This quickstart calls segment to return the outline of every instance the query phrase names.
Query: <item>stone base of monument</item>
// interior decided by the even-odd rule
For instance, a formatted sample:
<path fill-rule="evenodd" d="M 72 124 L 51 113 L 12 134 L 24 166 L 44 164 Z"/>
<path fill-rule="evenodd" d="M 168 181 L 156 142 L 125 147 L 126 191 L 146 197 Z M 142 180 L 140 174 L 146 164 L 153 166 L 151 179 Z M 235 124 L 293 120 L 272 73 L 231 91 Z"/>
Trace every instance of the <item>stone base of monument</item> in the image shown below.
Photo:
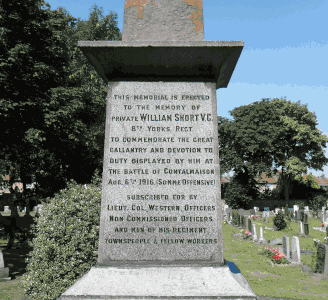
<path fill-rule="evenodd" d="M 257 297 L 241 273 L 235 274 L 230 271 L 228 265 L 220 266 L 201 266 L 197 265 L 181 266 L 175 266 L 130 267 L 92 267 L 90 271 L 79 280 L 65 292 L 61 295 L 60 299 L 88 300 L 93 299 L 182 299 L 186 298 L 195 299 L 257 299 Z"/>
<path fill-rule="evenodd" d="M 9 276 L 9 269 L 8 267 L 6 268 L 0 268 L 0 282 L 5 281 L 11 280 L 11 278 Z"/>

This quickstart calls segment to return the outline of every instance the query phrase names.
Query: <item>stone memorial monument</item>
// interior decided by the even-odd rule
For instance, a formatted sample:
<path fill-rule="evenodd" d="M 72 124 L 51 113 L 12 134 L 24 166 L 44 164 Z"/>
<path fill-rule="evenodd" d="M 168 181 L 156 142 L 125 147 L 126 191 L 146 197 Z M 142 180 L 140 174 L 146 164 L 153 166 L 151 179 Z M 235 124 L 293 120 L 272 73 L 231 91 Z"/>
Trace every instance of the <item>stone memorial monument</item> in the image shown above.
<path fill-rule="evenodd" d="M 228 42 L 204 41 L 204 33 L 202 0 L 125 0 L 123 41 L 89 41 L 79 42 L 78 46 L 103 79 L 109 84 L 108 90 L 99 243 L 98 264 L 66 291 L 59 299 L 111 299 L 115 298 L 130 299 L 180 299 L 184 298 L 201 299 L 256 299 L 256 296 L 241 273 L 235 274 L 231 272 L 223 257 L 222 205 L 220 190 L 216 90 L 227 86 L 242 50 L 244 42 Z"/>

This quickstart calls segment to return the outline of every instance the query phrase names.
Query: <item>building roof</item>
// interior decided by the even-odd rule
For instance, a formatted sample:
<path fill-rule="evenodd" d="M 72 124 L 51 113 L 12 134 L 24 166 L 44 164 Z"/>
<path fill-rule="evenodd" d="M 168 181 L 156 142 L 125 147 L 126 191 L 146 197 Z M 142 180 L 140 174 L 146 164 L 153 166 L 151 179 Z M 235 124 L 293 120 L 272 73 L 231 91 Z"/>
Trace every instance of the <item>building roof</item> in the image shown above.
<path fill-rule="evenodd" d="M 229 183 L 230 181 L 228 178 L 224 177 L 221 178 L 221 183 Z"/>
<path fill-rule="evenodd" d="M 256 181 L 258 181 L 258 183 L 271 184 L 277 184 L 279 175 L 278 174 L 272 177 L 267 178 L 265 173 L 263 173 L 260 179 L 256 177 Z M 321 177 L 315 176 L 311 173 L 310 173 L 314 178 L 316 182 L 317 182 L 319 186 L 328 186 L 328 178 L 324 177 L 325 176 Z M 303 174 L 302 176 L 305 181 L 306 177 L 310 174 Z M 281 171 L 278 172 L 281 173 Z"/>

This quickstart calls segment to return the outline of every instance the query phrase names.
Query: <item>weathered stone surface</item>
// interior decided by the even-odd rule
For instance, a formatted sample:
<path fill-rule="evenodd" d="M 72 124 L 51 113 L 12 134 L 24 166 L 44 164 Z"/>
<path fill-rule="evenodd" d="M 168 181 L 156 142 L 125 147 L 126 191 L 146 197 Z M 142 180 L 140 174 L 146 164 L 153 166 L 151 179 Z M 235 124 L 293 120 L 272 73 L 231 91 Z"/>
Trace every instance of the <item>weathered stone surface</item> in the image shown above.
<path fill-rule="evenodd" d="M 292 251 L 292 256 L 291 258 L 292 264 L 296 264 L 300 265 L 304 264 L 301 261 L 300 247 L 299 238 L 297 236 L 293 236 L 291 239 Z"/>
<path fill-rule="evenodd" d="M 122 38 L 123 40 L 138 41 L 160 41 L 175 40 L 198 41 L 204 41 L 203 5 L 202 1 L 194 0 L 150 0 L 146 1 L 142 0 L 126 0 L 124 14 L 124 27 Z"/>
<path fill-rule="evenodd" d="M 83 277 L 62 295 L 59 299 L 93 299 L 90 297 L 95 297 L 94 291 L 98 291 L 97 297 L 109 296 L 113 298 L 124 297 L 123 299 L 133 299 L 131 295 L 138 299 L 146 298 L 151 299 L 181 299 L 185 297 L 196 299 L 220 299 L 221 297 L 225 299 L 257 299 L 255 295 L 244 278 L 238 274 L 231 273 L 228 266 L 216 268 L 204 267 L 197 268 L 194 266 L 189 267 L 153 267 L 129 269 L 125 268 L 91 268 L 90 272 Z M 83 298 L 77 298 L 70 295 L 82 294 Z"/>
<path fill-rule="evenodd" d="M 283 237 L 283 253 L 285 254 L 286 258 L 286 259 L 290 260 L 290 251 L 289 236 L 285 235 Z"/>
<path fill-rule="evenodd" d="M 282 239 L 280 238 L 278 238 L 270 242 L 270 245 L 277 245 L 282 243 Z"/>
<path fill-rule="evenodd" d="M 217 206 L 219 195 L 219 164 L 218 157 L 216 92 L 214 84 L 196 83 L 172 83 L 120 82 L 109 85 L 105 143 L 98 265 L 110 265 L 119 261 L 123 262 L 144 261 L 214 260 L 219 263 L 223 264 L 222 212 Z"/>

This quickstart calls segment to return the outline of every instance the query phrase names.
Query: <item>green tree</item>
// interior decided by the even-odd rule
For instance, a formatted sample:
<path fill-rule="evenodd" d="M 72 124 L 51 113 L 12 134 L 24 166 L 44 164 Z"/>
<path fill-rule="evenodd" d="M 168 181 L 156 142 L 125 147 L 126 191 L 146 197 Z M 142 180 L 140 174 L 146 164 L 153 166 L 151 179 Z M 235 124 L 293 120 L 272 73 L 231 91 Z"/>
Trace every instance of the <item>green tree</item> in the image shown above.
<path fill-rule="evenodd" d="M 247 209 L 251 206 L 253 201 L 259 197 L 259 192 L 256 186 L 256 182 L 252 176 L 251 177 L 248 171 L 246 167 L 243 171 L 236 172 L 229 183 L 225 189 L 225 198 L 226 204 L 235 209 L 240 208 Z"/>
<path fill-rule="evenodd" d="M 309 111 L 306 105 L 302 105 L 298 102 L 294 103 L 285 99 L 275 99 L 271 100 L 267 99 L 247 105 L 236 108 L 230 112 L 234 120 L 219 117 L 219 136 L 220 156 L 222 172 L 225 173 L 234 170 L 240 170 L 246 166 L 251 174 L 255 176 L 264 172 L 269 176 L 276 175 L 280 169 L 280 177 L 283 183 L 285 198 L 288 206 L 290 182 L 295 176 L 307 171 L 307 168 L 322 170 L 322 167 L 328 163 L 328 159 L 325 157 L 324 152 L 328 138 L 315 126 L 318 124 L 314 113 Z"/>
<path fill-rule="evenodd" d="M 4 150 L 0 159 L 2 163 L 2 173 L 6 174 L 11 166 L 18 162 L 25 162 L 25 167 L 15 168 L 22 180 L 24 169 L 38 184 L 40 193 L 44 196 L 49 196 L 56 191 L 64 187 L 67 180 L 73 178 L 80 183 L 90 179 L 93 169 L 102 169 L 103 155 L 103 146 L 106 111 L 106 85 L 93 68 L 88 63 L 85 57 L 77 47 L 77 41 L 82 40 L 95 40 L 99 38 L 107 40 L 122 38 L 117 25 L 117 15 L 112 12 L 108 16 L 100 18 L 102 11 L 95 6 L 88 21 L 77 21 L 65 11 L 61 6 L 58 10 L 40 9 L 41 1 L 29 1 L 35 6 L 19 2 L 15 8 L 18 13 L 13 15 L 19 21 L 14 30 L 30 32 L 30 40 L 16 41 L 16 35 L 11 35 L 12 12 L 16 11 L 9 4 L 1 6 L 3 13 L 9 21 L 1 23 L 6 35 L 2 36 L 2 44 L 12 44 L 2 52 L 3 69 L 2 78 L 3 89 L 7 91 L 17 89 L 22 82 L 31 94 L 23 94 L 27 101 L 39 114 L 28 112 L 20 107 L 27 103 L 22 103 L 19 93 L 14 97 L 9 91 L 1 100 L 5 111 L 1 116 L 2 126 L 5 130 L 8 139 L 4 138 L 1 145 Z M 55 70 L 51 64 L 58 65 L 58 72 L 52 72 L 51 85 L 45 85 L 42 80 L 45 75 L 35 69 L 34 65 L 41 65 L 40 70 Z M 24 79 L 14 78 L 15 65 L 25 65 L 30 61 L 37 62 L 31 65 L 29 69 L 24 69 Z M 12 54 L 12 48 L 19 48 L 23 43 L 29 51 L 24 59 L 20 56 Z M 51 52 L 52 60 L 47 59 L 47 52 L 42 56 L 35 50 L 40 44 L 47 45 L 47 38 L 49 46 L 45 51 Z M 23 128 L 21 123 L 15 123 L 15 127 L 5 121 L 17 119 L 18 115 L 26 120 Z M 8 112 L 6 107 L 7 103 L 16 107 Z M 44 16 L 33 21 L 33 14 Z M 47 88 L 30 89 L 30 86 L 40 86 Z M 59 53 L 62 60 L 62 64 L 57 63 Z M 39 92 L 39 98 L 36 100 L 35 91 Z M 15 140 L 10 140 L 8 136 L 15 136 Z M 48 39 L 42 32 L 48 32 Z M 57 47 L 51 45 L 51 41 L 55 43 Z M 8 60 L 16 63 L 8 64 Z M 23 19 L 29 16 L 28 20 Z"/>
<path fill-rule="evenodd" d="M 116 21 L 117 15 L 112 13 L 101 20 L 101 26 L 93 23 L 96 15 L 93 11 L 89 21 L 77 21 L 62 8 L 51 11 L 48 5 L 43 9 L 44 1 L 30 0 L 24 2 L 16 0 L 0 2 L 1 29 L 0 44 L 0 86 L 2 93 L 0 97 L 0 125 L 3 134 L 0 143 L 0 175 L 10 175 L 9 187 L 13 194 L 12 184 L 20 177 L 26 192 L 26 184 L 36 181 L 39 194 L 43 197 L 50 196 L 66 186 L 66 182 L 71 178 L 82 184 L 89 181 L 95 168 L 102 172 L 103 145 L 106 111 L 106 85 L 87 61 L 77 46 L 77 40 L 90 38 L 89 31 L 96 35 L 93 39 L 99 38 L 116 39 L 121 37 Z M 13 217 L 17 216 L 15 199 L 10 205 L 13 213 Z M 26 205 L 28 214 L 30 205 Z"/>

